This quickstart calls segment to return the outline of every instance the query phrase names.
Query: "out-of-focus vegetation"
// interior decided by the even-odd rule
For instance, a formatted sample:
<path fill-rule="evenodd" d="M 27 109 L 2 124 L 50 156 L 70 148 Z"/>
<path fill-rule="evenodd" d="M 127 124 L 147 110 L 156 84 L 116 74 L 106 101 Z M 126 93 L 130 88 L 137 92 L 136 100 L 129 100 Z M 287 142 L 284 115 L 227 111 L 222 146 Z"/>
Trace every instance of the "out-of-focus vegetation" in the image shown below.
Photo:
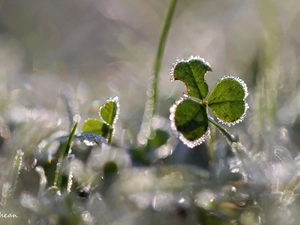
<path fill-rule="evenodd" d="M 153 130 L 147 143 L 140 139 L 147 99 L 153 95 L 150 86 L 153 78 L 153 66 L 162 27 L 169 0 L 136 1 L 106 0 L 54 0 L 42 1 L 0 0 L 0 212 L 0 224 L 200 224 L 204 225 L 215 224 L 298 224 L 299 219 L 300 113 L 300 78 L 299 71 L 300 49 L 300 3 L 295 0 L 288 1 L 270 0 L 218 0 L 202 1 L 194 0 L 178 1 L 166 45 L 159 78 L 157 114 L 152 121 Z M 211 127 L 211 137 L 208 142 L 192 149 L 185 147 L 170 129 L 169 108 L 186 89 L 181 82 L 170 83 L 169 70 L 176 57 L 189 59 L 190 55 L 200 55 L 209 62 L 214 71 L 206 76 L 207 83 L 211 88 L 220 77 L 229 74 L 239 75 L 247 84 L 249 91 L 249 110 L 244 122 L 229 130 L 244 145 L 230 144 Z M 89 118 L 99 118 L 98 111 L 109 96 L 119 96 L 120 112 L 111 132 L 112 140 L 107 140 L 95 134 L 84 134 L 80 132 L 85 120 Z M 75 131 L 74 124 L 79 125 Z"/>

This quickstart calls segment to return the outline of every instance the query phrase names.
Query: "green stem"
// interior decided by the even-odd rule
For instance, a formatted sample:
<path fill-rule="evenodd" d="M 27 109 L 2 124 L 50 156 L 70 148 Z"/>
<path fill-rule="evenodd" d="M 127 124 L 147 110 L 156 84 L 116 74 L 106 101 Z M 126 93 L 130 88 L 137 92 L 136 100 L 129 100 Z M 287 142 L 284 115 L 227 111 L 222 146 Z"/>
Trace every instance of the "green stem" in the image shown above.
<path fill-rule="evenodd" d="M 152 99 L 153 101 L 153 107 L 152 112 L 150 118 L 154 118 L 153 117 L 157 109 L 158 89 L 158 82 L 159 74 L 161 67 L 162 58 L 164 51 L 167 38 L 171 23 L 174 13 L 177 1 L 178 0 L 171 0 L 168 9 L 164 22 L 163 28 L 161 34 L 159 43 L 155 59 L 154 68 L 154 74 L 152 87 L 153 93 Z"/>
<path fill-rule="evenodd" d="M 227 139 L 230 143 L 231 141 L 231 145 L 233 143 L 238 142 L 237 138 L 235 137 L 231 134 L 224 128 L 221 126 L 211 118 L 209 116 L 208 118 L 209 122 L 213 124 Z"/>
<path fill-rule="evenodd" d="M 159 41 L 155 58 L 153 71 L 154 73 L 152 79 L 152 83 L 148 90 L 154 94 L 150 95 L 147 101 L 142 123 L 141 128 L 138 135 L 138 142 L 143 145 L 147 143 L 149 139 L 150 135 L 152 131 L 152 121 L 155 114 L 156 114 L 158 102 L 158 87 L 159 73 L 161 68 L 162 60 L 163 55 L 168 34 L 171 24 L 177 2 L 177 0 L 170 0 L 170 1 L 164 23 Z"/>
<path fill-rule="evenodd" d="M 54 186 L 58 187 L 59 189 L 61 188 L 62 178 L 63 159 L 71 153 L 71 146 L 75 133 L 78 123 L 75 123 L 75 124 L 70 134 L 67 142 L 63 148 L 62 148 L 60 156 L 58 160 L 55 177 L 54 182 Z"/>
<path fill-rule="evenodd" d="M 224 128 L 217 123 L 212 118 L 208 117 L 209 122 L 219 130 L 227 139 L 230 143 L 232 148 L 232 150 L 235 155 L 241 162 L 241 173 L 245 182 L 248 181 L 248 173 L 246 173 L 246 169 L 244 161 L 246 159 L 244 158 L 251 159 L 248 154 L 244 146 L 239 142 L 238 138 L 235 137 L 231 134 Z"/>
<path fill-rule="evenodd" d="M 112 143 L 113 132 L 113 128 L 111 126 L 109 131 L 108 138 L 108 144 L 111 145 Z"/>

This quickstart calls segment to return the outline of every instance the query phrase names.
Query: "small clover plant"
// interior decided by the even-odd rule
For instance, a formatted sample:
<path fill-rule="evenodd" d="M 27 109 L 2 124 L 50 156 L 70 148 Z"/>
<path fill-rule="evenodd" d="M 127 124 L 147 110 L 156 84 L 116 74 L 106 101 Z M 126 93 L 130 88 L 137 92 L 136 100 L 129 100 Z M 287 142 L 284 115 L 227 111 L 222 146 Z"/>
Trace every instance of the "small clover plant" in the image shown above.
<path fill-rule="evenodd" d="M 237 77 L 231 75 L 222 77 L 217 83 L 211 92 L 209 94 L 209 89 L 205 80 L 205 76 L 207 72 L 212 70 L 209 64 L 202 58 L 191 56 L 188 60 L 178 59 L 176 61 L 171 69 L 171 81 L 179 80 L 185 83 L 187 90 L 183 97 L 176 101 L 174 105 L 170 109 L 171 128 L 179 132 L 179 138 L 189 147 L 194 147 L 204 142 L 209 133 L 209 127 L 208 122 L 213 120 L 209 119 L 208 108 L 214 113 L 220 123 L 230 126 L 234 125 L 240 122 L 244 119 L 248 106 L 245 100 L 248 94 L 247 87 L 243 80 Z"/>
<path fill-rule="evenodd" d="M 119 101 L 118 97 L 113 97 L 115 98 L 111 98 L 107 99 L 106 103 L 100 107 L 99 112 L 99 114 L 100 120 L 96 119 L 87 119 L 84 123 L 82 128 L 82 132 L 92 133 L 97 134 L 103 137 L 108 139 L 108 143 L 111 144 L 112 137 L 114 133 L 115 128 L 115 124 L 118 118 L 119 112 Z"/>

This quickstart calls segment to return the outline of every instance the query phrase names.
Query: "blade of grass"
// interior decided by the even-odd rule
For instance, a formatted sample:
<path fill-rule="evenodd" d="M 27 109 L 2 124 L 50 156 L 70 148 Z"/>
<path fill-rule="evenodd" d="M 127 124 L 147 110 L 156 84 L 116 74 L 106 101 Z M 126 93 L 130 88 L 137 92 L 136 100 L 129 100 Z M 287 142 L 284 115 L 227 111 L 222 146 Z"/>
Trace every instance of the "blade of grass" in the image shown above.
<path fill-rule="evenodd" d="M 39 187 L 38 196 L 42 196 L 45 192 L 47 183 L 47 177 L 46 177 L 44 168 L 40 166 L 37 166 L 35 169 L 35 170 L 38 174 L 40 179 L 39 182 Z"/>
<path fill-rule="evenodd" d="M 269 135 L 264 135 L 270 132 L 276 125 L 278 105 L 277 104 L 280 93 L 279 93 L 282 77 L 280 71 L 281 62 L 280 55 L 282 48 L 281 43 L 283 34 L 280 28 L 280 23 L 278 13 L 275 2 L 271 0 L 260 1 L 260 0 L 255 1 L 258 13 L 262 26 L 261 39 L 261 46 L 259 49 L 259 76 L 257 76 L 257 81 L 256 96 L 254 103 L 256 103 L 256 110 L 252 111 L 255 113 L 254 119 L 256 138 L 255 143 L 257 143 L 255 148 L 259 151 L 263 148 L 264 143 Z"/>
<path fill-rule="evenodd" d="M 5 206 L 7 201 L 10 197 L 12 197 L 14 191 L 15 191 L 18 180 L 18 179 L 22 165 L 23 157 L 24 153 L 22 150 L 18 150 L 14 159 L 13 164 L 12 173 L 9 181 L 3 184 L 2 190 L 1 203 L 2 206 Z"/>
<path fill-rule="evenodd" d="M 61 189 L 62 177 L 63 159 L 68 155 L 71 153 L 71 146 L 73 139 L 75 135 L 75 133 L 78 123 L 75 123 L 75 124 L 69 136 L 68 140 L 65 144 L 64 149 L 63 147 L 57 164 L 57 165 L 55 177 L 54 182 L 54 186 L 59 187 L 57 188 Z"/>
<path fill-rule="evenodd" d="M 168 34 L 171 24 L 177 2 L 177 0 L 171 0 L 169 4 L 168 10 L 165 19 L 159 42 L 155 59 L 154 68 L 154 74 L 152 86 L 153 94 L 152 101 L 153 99 L 153 110 L 151 116 L 152 119 L 157 109 L 158 88 L 158 84 L 159 74 L 161 67 L 162 58 L 164 53 L 165 46 Z"/>
<path fill-rule="evenodd" d="M 146 107 L 140 132 L 138 136 L 138 140 L 140 144 L 146 144 L 148 140 L 152 130 L 152 121 L 155 114 L 157 110 L 158 100 L 158 85 L 159 75 L 161 67 L 162 59 L 168 34 L 171 24 L 177 2 L 177 0 L 170 0 L 168 8 L 164 21 L 164 23 L 158 45 L 153 68 L 154 72 L 152 83 L 149 87 L 148 92 L 152 92 L 153 94 L 149 96 L 148 101 L 147 99 Z"/>
<path fill-rule="evenodd" d="M 20 172 L 20 171 L 22 167 L 22 161 L 24 153 L 22 150 L 18 150 L 16 155 L 14 159 L 13 167 L 13 171 L 11 179 L 11 187 L 10 194 L 14 194 L 13 193 L 16 188 L 16 186 Z"/>

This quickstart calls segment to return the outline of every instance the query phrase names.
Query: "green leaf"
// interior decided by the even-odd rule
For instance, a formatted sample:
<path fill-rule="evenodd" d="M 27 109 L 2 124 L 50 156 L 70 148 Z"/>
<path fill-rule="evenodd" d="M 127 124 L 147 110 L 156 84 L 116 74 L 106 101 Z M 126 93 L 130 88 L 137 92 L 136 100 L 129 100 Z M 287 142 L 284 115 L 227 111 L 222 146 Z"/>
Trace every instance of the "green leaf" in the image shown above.
<path fill-rule="evenodd" d="M 111 127 L 113 128 L 114 125 L 117 119 L 119 112 L 119 102 L 118 97 L 114 97 L 116 98 L 109 98 L 104 105 L 100 107 L 99 114 L 100 117 L 103 121 L 105 123 Z"/>
<path fill-rule="evenodd" d="M 185 83 L 187 90 L 187 95 L 191 97 L 197 98 L 203 100 L 207 96 L 208 92 L 208 86 L 206 82 L 205 81 L 204 77 L 207 71 L 212 71 L 209 64 L 199 57 L 195 57 L 191 56 L 188 60 L 177 60 L 173 66 L 171 70 L 171 80 L 179 80 Z"/>
<path fill-rule="evenodd" d="M 97 134 L 103 137 L 107 137 L 108 134 L 110 129 L 109 125 L 108 125 L 101 121 L 96 119 L 89 119 L 85 121 L 82 127 L 82 132 L 89 132 Z"/>
<path fill-rule="evenodd" d="M 187 145 L 188 147 L 192 148 L 204 142 L 209 133 L 208 127 L 208 123 L 207 110 L 204 106 L 197 102 L 191 99 L 187 98 L 182 98 L 172 106 L 170 110 L 171 114 L 170 116 L 171 124 L 172 128 L 180 133 L 179 137 L 183 143 Z"/>
<path fill-rule="evenodd" d="M 78 123 L 75 123 L 74 127 L 72 129 L 67 142 L 63 144 L 63 148 L 60 154 L 56 168 L 54 183 L 54 186 L 58 187 L 60 190 L 62 186 L 62 178 L 63 170 L 62 172 L 63 166 L 63 160 L 66 156 L 70 155 L 71 151 L 71 146 L 74 138 Z"/>
<path fill-rule="evenodd" d="M 232 76 L 226 76 L 221 78 L 212 91 L 208 98 L 208 105 L 212 111 L 216 116 L 220 122 L 226 125 L 231 126 L 242 121 L 246 113 L 248 106 L 245 100 L 248 94 L 247 87 L 245 83 L 239 78 Z"/>

